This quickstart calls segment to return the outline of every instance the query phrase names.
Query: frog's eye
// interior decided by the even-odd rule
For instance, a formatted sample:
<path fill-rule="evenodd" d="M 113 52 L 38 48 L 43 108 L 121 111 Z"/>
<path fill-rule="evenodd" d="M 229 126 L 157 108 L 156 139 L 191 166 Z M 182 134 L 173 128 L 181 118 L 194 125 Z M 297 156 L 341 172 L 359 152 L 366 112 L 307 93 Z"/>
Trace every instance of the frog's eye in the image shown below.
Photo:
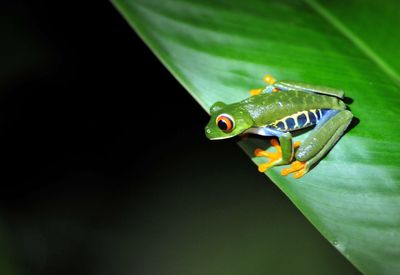
<path fill-rule="evenodd" d="M 220 114 L 216 119 L 216 124 L 218 127 L 220 129 L 225 132 L 231 132 L 234 127 L 234 120 L 230 115 L 226 114 Z"/>

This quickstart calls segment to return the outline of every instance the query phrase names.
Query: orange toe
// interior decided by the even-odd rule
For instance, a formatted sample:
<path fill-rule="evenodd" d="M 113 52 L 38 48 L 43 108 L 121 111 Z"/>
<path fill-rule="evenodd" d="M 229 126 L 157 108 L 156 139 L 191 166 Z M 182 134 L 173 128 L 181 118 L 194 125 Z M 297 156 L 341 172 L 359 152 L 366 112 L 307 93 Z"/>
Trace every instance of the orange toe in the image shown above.
<path fill-rule="evenodd" d="M 259 165 L 257 169 L 261 172 L 264 172 L 269 168 L 273 166 L 277 163 L 282 159 L 282 151 L 278 141 L 276 139 L 272 139 L 271 141 L 271 145 L 276 149 L 276 152 L 270 152 L 257 148 L 254 152 L 255 156 L 260 157 L 265 157 L 269 159 L 268 162 Z"/>
<path fill-rule="evenodd" d="M 305 175 L 306 172 L 303 168 L 302 170 L 295 172 L 293 175 L 294 178 L 298 179 Z"/>
<path fill-rule="evenodd" d="M 286 176 L 291 173 L 295 172 L 294 175 L 295 178 L 299 178 L 303 176 L 306 172 L 306 163 L 304 162 L 298 161 L 294 161 L 293 163 L 292 161 L 291 167 L 283 169 L 282 168 L 281 175 Z"/>
<path fill-rule="evenodd" d="M 263 79 L 266 83 L 271 85 L 275 83 L 276 81 L 272 76 L 267 74 L 267 75 L 264 76 Z"/>
<path fill-rule="evenodd" d="M 253 89 L 249 91 L 250 95 L 252 96 L 259 95 L 262 91 L 264 89 Z"/>
<path fill-rule="evenodd" d="M 274 165 L 274 160 L 273 160 L 269 161 L 269 162 L 258 165 L 258 171 L 262 173 L 263 173 L 268 169 Z"/>

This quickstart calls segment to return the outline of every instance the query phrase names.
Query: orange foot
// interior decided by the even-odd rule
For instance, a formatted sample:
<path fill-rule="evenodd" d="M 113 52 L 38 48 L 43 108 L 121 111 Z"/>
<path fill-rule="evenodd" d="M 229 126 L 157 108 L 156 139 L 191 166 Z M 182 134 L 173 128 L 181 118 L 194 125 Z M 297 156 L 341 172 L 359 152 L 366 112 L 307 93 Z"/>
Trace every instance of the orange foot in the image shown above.
<path fill-rule="evenodd" d="M 263 78 L 264 82 L 265 82 L 270 85 L 273 85 L 276 81 L 273 76 L 267 74 L 267 76 L 266 74 Z"/>
<path fill-rule="evenodd" d="M 257 157 L 266 157 L 270 160 L 266 163 L 261 164 L 258 166 L 258 170 L 263 173 L 269 168 L 276 164 L 276 163 L 282 159 L 282 152 L 281 147 L 276 139 L 272 139 L 271 141 L 271 145 L 276 149 L 276 153 L 269 152 L 261 149 L 257 148 L 254 153 Z"/>
<path fill-rule="evenodd" d="M 295 161 L 291 163 L 291 167 L 283 169 L 282 168 L 281 175 L 286 176 L 291 173 L 294 172 L 293 175 L 293 177 L 297 179 L 303 176 L 308 170 L 308 168 L 305 162 L 297 161 Z"/>
<path fill-rule="evenodd" d="M 263 79 L 265 83 L 270 84 L 268 85 L 272 85 L 277 81 L 270 75 L 265 75 Z M 274 87 L 272 90 L 272 92 L 279 92 L 280 90 L 278 88 Z"/>
<path fill-rule="evenodd" d="M 249 91 L 250 95 L 253 96 L 259 95 L 263 90 L 264 89 L 261 88 L 257 89 L 253 89 Z"/>
<path fill-rule="evenodd" d="M 266 75 L 263 77 L 263 81 L 268 84 L 271 85 L 272 85 L 277 81 L 270 75 Z M 263 90 L 263 88 L 258 88 L 260 89 L 253 89 L 249 91 L 251 96 L 259 95 Z M 280 89 L 274 88 L 273 88 L 272 92 L 278 92 L 279 90 Z"/>

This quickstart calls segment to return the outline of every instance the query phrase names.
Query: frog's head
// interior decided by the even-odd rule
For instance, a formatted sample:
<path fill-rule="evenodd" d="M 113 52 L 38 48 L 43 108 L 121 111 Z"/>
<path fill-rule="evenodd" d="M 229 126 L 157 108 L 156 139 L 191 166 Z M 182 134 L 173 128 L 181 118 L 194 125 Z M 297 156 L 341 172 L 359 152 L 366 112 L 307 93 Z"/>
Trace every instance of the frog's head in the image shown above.
<path fill-rule="evenodd" d="M 224 139 L 236 136 L 242 133 L 246 130 L 252 127 L 253 121 L 250 116 L 248 112 L 237 104 L 232 104 L 228 105 L 222 102 L 217 102 L 212 105 L 210 110 L 211 118 L 209 122 L 205 128 L 205 133 L 207 137 L 212 140 Z"/>

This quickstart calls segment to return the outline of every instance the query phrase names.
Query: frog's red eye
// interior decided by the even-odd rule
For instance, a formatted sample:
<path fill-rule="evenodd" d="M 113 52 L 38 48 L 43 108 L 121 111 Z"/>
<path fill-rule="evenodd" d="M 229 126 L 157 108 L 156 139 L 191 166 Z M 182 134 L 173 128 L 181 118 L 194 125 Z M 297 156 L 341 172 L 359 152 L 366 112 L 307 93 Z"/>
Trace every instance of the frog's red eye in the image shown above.
<path fill-rule="evenodd" d="M 234 120 L 230 115 L 224 114 L 220 114 L 216 119 L 216 124 L 218 127 L 220 129 L 225 132 L 231 132 L 234 127 Z"/>

